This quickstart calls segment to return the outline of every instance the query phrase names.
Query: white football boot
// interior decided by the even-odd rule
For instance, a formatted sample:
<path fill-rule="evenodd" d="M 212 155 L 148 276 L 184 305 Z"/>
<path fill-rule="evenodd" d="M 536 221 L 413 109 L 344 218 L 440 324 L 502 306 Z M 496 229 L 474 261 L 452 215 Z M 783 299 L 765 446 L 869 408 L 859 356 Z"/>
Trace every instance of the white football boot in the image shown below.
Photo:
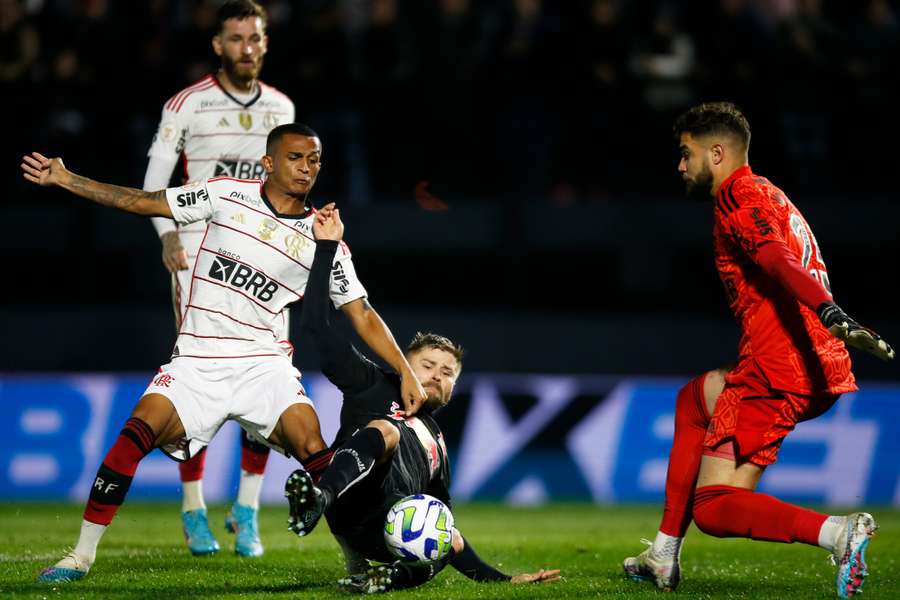
<path fill-rule="evenodd" d="M 878 526 L 871 514 L 861 512 L 848 514 L 846 525 L 837 535 L 832 556 L 832 560 L 838 567 L 836 583 L 838 598 L 850 598 L 862 592 L 861 588 L 868 573 L 867 566 L 865 562 L 865 551 Z"/>
<path fill-rule="evenodd" d="M 641 542 L 651 546 L 635 557 L 628 557 L 623 562 L 623 568 L 627 576 L 636 581 L 652 581 L 661 591 L 675 591 L 680 581 L 680 567 L 678 558 L 666 559 L 659 558 L 653 554 L 652 542 L 643 538 Z"/>

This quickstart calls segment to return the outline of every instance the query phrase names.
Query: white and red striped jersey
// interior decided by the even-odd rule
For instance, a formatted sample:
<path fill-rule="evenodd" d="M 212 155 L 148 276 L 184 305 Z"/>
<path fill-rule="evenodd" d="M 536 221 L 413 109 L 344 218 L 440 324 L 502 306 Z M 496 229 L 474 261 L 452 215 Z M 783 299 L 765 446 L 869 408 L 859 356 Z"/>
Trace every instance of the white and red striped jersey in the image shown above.
<path fill-rule="evenodd" d="M 263 178 L 263 170 L 259 160 L 265 153 L 265 144 L 268 133 L 277 125 L 294 122 L 295 110 L 293 102 L 278 90 L 262 82 L 258 82 L 257 92 L 245 102 L 226 92 L 214 75 L 210 74 L 176 94 L 165 103 L 158 129 L 148 153 L 151 159 L 162 161 L 169 175 L 176 164 L 181 163 L 183 181 L 188 182 L 221 176 L 243 179 Z M 180 228 L 181 240 L 191 260 L 196 253 L 206 225 L 201 221 L 191 226 Z M 155 189 L 167 186 L 167 182 Z"/>
<path fill-rule="evenodd" d="M 287 339 L 286 313 L 288 305 L 302 298 L 315 252 L 312 225 L 315 213 L 312 209 L 302 215 L 285 215 L 277 213 L 265 197 L 261 180 L 245 180 L 221 177 L 190 183 L 182 187 L 166 189 L 166 193 L 175 221 L 180 224 L 199 222 L 208 223 L 193 269 L 189 295 L 172 357 L 231 358 L 265 356 L 290 356 L 292 348 Z M 333 264 L 330 293 L 333 304 L 337 307 L 366 296 L 366 290 L 357 278 L 348 247 L 343 242 Z"/>

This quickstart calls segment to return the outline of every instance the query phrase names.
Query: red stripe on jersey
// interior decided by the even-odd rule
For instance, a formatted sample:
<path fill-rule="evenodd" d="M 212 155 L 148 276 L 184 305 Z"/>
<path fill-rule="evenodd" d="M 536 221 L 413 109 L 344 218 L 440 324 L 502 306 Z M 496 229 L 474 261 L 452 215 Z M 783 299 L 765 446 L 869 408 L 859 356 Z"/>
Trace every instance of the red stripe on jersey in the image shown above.
<path fill-rule="evenodd" d="M 216 84 L 210 83 L 210 84 L 197 88 L 185 95 L 183 97 L 175 107 L 174 112 L 179 112 L 190 95 L 196 92 L 204 91 L 213 87 Z"/>
<path fill-rule="evenodd" d="M 245 232 L 240 230 L 215 221 L 210 221 L 210 225 L 216 225 L 220 227 L 228 229 L 241 234 L 261 243 L 266 246 L 279 253 L 293 262 L 294 262 L 308 271 L 310 270 L 310 268 L 276 247 Z M 295 230 L 292 227 L 291 230 Z"/>
<path fill-rule="evenodd" d="M 178 336 L 184 335 L 204 339 L 211 339 L 230 340 L 245 341 L 250 342 L 259 341 L 253 339 L 243 338 L 224 336 L 215 336 L 201 335 L 190 332 L 181 332 Z"/>
<path fill-rule="evenodd" d="M 270 310 L 258 302 L 250 296 L 230 286 L 225 285 L 219 282 L 201 277 L 195 275 L 194 279 L 219 286 L 229 291 L 243 296 L 264 310 L 274 315 L 280 314 Z"/>
<path fill-rule="evenodd" d="M 165 107 L 171 111 L 184 94 L 190 93 L 193 90 L 201 86 L 208 84 L 212 75 L 206 75 L 206 76 L 175 94 L 167 103 Z"/>
<path fill-rule="evenodd" d="M 288 290 L 298 297 L 298 299 L 302 299 L 304 295 L 299 294 L 290 287 L 275 279 L 260 268 L 255 265 L 238 260 L 224 254 L 201 247 L 199 251 L 205 251 L 211 254 L 213 254 L 241 264 L 250 267 L 266 276 L 267 278 L 276 283 L 283 288 Z"/>
<path fill-rule="evenodd" d="M 202 110 L 194 111 L 198 113 L 221 112 L 238 111 L 254 113 L 266 113 L 274 115 L 287 115 L 290 113 L 278 111 L 269 111 L 262 109 L 257 109 L 252 107 L 242 108 L 219 108 Z"/>
<path fill-rule="evenodd" d="M 225 176 L 220 176 L 208 179 L 208 182 L 211 182 L 223 180 L 230 180 L 240 182 L 248 183 L 252 183 L 263 182 L 259 179 L 241 179 Z M 218 159 L 193 159 L 196 160 L 220 160 Z M 252 160 L 250 159 L 237 159 L 240 160 Z"/>
<path fill-rule="evenodd" d="M 273 219 L 311 241 L 315 241 L 314 238 L 307 235 L 301 230 L 283 221 L 274 215 L 273 214 L 256 209 L 232 199 L 220 196 L 219 199 L 237 204 L 242 207 L 252 211 Z"/>
<path fill-rule="evenodd" d="M 186 306 L 190 308 L 194 286 L 194 282 L 196 275 L 197 261 L 194 261 L 194 265 L 192 271 L 191 277 L 191 281 Z M 181 321 L 179 325 L 178 331 L 179 335 L 184 325 L 185 319 L 188 309 L 186 308 Z M 209 230 L 207 228 L 201 241 L 201 248 L 205 240 Z"/>
<path fill-rule="evenodd" d="M 193 134 L 192 137 L 197 138 L 207 137 L 222 136 L 238 136 L 245 137 L 250 136 L 267 137 L 268 134 L 254 133 L 231 132 L 229 133 L 223 133 L 201 134 Z"/>
<path fill-rule="evenodd" d="M 173 357 L 173 359 L 180 358 L 188 358 L 211 359 L 235 359 L 257 357 L 267 357 L 271 356 L 278 357 L 284 357 L 284 354 L 277 354 L 269 353 L 267 354 L 241 355 L 233 356 L 212 356 L 190 355 L 180 354 Z"/>
<path fill-rule="evenodd" d="M 189 304 L 186 309 L 192 308 L 198 310 L 219 314 L 235 322 L 258 330 L 270 332 L 273 336 L 277 338 L 276 334 L 273 329 L 258 326 L 247 323 L 238 319 L 233 316 L 221 311 Z"/>

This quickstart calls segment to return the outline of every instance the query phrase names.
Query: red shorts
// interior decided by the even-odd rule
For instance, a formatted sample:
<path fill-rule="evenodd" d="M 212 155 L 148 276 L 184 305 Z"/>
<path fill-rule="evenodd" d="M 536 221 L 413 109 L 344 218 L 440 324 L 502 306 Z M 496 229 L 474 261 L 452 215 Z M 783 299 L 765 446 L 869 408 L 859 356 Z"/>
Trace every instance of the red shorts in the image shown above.
<path fill-rule="evenodd" d="M 841 395 L 828 393 L 807 396 L 772 389 L 763 373 L 753 359 L 744 359 L 725 377 L 726 385 L 717 400 L 704 442 L 704 455 L 728 458 L 740 463 L 748 461 L 760 466 L 766 466 L 776 462 L 779 449 L 783 440 L 794 428 L 797 423 L 815 418 L 829 409 Z"/>

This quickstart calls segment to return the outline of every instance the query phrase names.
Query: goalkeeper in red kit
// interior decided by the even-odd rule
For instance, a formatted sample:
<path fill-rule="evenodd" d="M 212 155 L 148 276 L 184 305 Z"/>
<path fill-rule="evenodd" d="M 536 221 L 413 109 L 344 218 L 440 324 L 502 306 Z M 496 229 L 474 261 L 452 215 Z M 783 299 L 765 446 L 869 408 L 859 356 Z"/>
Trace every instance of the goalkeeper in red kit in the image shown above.
<path fill-rule="evenodd" d="M 822 253 L 806 220 L 784 193 L 765 178 L 753 173 L 748 163 L 750 128 L 745 116 L 731 103 L 705 103 L 692 108 L 677 118 L 674 128 L 681 155 L 679 168 L 689 196 L 712 203 L 715 223 L 713 231 L 715 262 L 732 310 L 742 330 L 735 367 L 711 371 L 692 380 L 679 393 L 676 401 L 675 434 L 668 467 L 664 514 L 653 545 L 637 556 L 624 559 L 623 569 L 632 579 L 653 581 L 660 589 L 674 590 L 680 579 L 680 550 L 690 522 L 709 535 L 821 546 L 831 552 L 838 566 L 837 593 L 841 598 L 857 595 L 866 576 L 865 549 L 877 526 L 871 514 L 859 512 L 844 516 L 830 516 L 793 505 L 754 491 L 766 467 L 776 461 L 780 445 L 796 424 L 825 413 L 843 393 L 856 391 L 847 344 L 887 360 L 894 358 L 893 349 L 873 331 L 858 324 L 834 303 Z"/>

